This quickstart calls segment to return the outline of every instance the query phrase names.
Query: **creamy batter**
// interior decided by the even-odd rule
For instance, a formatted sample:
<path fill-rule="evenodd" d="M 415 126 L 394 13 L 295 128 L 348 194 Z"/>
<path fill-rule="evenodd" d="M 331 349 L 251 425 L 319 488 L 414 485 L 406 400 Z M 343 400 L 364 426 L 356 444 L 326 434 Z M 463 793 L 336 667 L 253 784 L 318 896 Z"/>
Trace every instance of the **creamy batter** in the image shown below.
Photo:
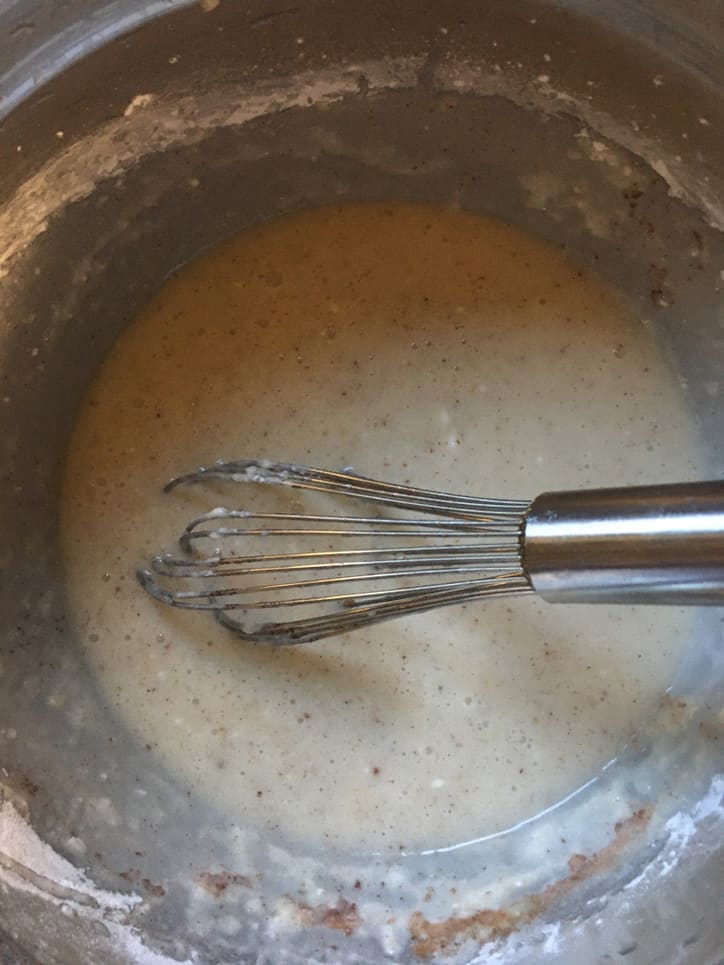
<path fill-rule="evenodd" d="M 697 476 L 696 436 L 676 381 L 643 324 L 596 278 L 577 269 L 555 250 L 511 227 L 454 210 L 422 205 L 372 204 L 326 208 L 280 219 L 218 246 L 170 280 L 117 344 L 89 391 L 71 443 L 66 469 L 62 525 L 70 601 L 91 662 L 115 710 L 183 784 L 208 797 L 241 822 L 308 843 L 376 851 L 443 847 L 510 827 L 560 800 L 597 773 L 653 711 L 671 678 L 690 629 L 685 613 L 669 608 L 557 607 L 527 598 L 448 609 L 301 648 L 272 651 L 242 644 L 206 614 L 172 611 L 148 598 L 134 580 L 135 567 L 172 542 L 189 517 L 220 502 L 203 489 L 160 493 L 167 477 L 220 458 L 263 457 L 336 468 L 351 466 L 364 475 L 479 495 L 531 497 L 546 489 L 675 481 Z M 250 503 L 250 492 L 225 488 L 224 503 Z"/>

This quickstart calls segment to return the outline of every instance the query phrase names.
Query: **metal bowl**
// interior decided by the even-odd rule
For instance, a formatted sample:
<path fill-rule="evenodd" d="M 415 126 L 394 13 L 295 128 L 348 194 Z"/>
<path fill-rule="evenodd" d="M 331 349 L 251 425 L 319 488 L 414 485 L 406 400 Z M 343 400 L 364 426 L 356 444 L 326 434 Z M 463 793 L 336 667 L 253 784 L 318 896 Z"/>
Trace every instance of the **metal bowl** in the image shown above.
<path fill-rule="evenodd" d="M 56 528 L 60 473 L 68 435 L 85 387 L 118 334 L 169 273 L 224 236 L 286 212 L 332 202 L 371 199 L 440 201 L 503 219 L 564 248 L 632 300 L 666 352 L 706 443 L 705 476 L 724 472 L 724 301 L 724 73 L 722 24 L 717 2 L 555 2 L 447 0 L 436 3 L 314 0 L 293 7 L 278 0 L 36 3 L 17 0 L 0 12 L 0 436 L 3 452 L 0 612 L 0 928 L 8 934 L 5 956 L 46 962 L 368 962 L 431 959 L 484 962 L 710 962 L 722 954 L 721 897 L 724 887 L 722 758 L 724 655 L 720 611 L 697 613 L 697 634 L 661 714 L 667 726 L 647 737 L 568 809 L 543 818 L 535 833 L 568 838 L 545 869 L 531 867 L 502 840 L 460 856 L 421 855 L 366 860 L 406 912 L 403 937 L 370 924 L 383 905 L 353 891 L 359 856 L 310 854 L 285 841 L 272 848 L 175 782 L 120 724 L 89 671 L 67 618 Z M 414 903 L 421 898 L 395 880 L 453 881 L 465 873 L 481 892 L 494 883 L 497 899 L 464 916 Z M 509 863 L 510 882 L 485 882 L 486 854 Z M 617 795 L 628 817 L 616 819 L 602 806 L 606 793 Z"/>

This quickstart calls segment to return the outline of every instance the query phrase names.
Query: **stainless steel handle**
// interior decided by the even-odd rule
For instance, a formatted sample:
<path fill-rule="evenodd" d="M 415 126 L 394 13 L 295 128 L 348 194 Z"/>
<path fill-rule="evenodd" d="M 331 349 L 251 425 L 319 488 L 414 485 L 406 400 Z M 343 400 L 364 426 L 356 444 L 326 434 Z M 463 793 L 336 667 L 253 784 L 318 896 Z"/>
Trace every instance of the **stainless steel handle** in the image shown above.
<path fill-rule="evenodd" d="M 522 548 L 525 567 L 535 592 L 550 602 L 590 602 L 724 605 L 724 481 L 625 488 L 545 493 L 533 501 L 526 516 Z"/>

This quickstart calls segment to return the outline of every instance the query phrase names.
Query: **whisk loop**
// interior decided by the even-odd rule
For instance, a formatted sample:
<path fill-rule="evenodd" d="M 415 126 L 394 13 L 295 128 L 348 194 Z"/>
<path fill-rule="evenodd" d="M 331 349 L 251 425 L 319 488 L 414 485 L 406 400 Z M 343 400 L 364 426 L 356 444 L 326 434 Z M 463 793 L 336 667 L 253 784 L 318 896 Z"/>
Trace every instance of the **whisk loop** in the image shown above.
<path fill-rule="evenodd" d="M 364 500 L 376 514 L 350 515 L 343 513 L 260 512 L 219 507 L 196 517 L 185 527 L 179 541 L 185 555 L 159 554 L 138 575 L 143 586 L 156 598 L 174 607 L 212 611 L 220 622 L 247 640 L 275 645 L 287 645 L 314 641 L 386 620 L 478 598 L 533 592 L 521 561 L 521 538 L 528 501 L 477 498 L 387 483 L 353 474 L 275 462 L 246 460 L 218 463 L 175 478 L 164 487 L 168 492 L 179 486 L 217 480 L 283 486 L 312 493 L 337 507 L 345 500 Z M 275 610 L 280 618 L 271 622 L 258 619 L 265 610 Z"/>

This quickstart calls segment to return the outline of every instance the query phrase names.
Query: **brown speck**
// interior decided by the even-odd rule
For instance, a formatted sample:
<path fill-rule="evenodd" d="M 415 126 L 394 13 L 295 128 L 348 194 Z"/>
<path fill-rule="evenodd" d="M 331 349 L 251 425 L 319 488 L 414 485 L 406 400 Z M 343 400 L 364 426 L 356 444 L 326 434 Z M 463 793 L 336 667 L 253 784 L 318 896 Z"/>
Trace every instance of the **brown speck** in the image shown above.
<path fill-rule="evenodd" d="M 252 882 L 247 876 L 226 871 L 216 872 L 204 871 L 195 876 L 194 881 L 198 886 L 215 898 L 219 898 L 230 887 L 235 886 L 247 888 L 252 888 Z"/>
<path fill-rule="evenodd" d="M 141 884 L 148 893 L 155 897 L 161 897 L 166 894 L 165 889 L 159 884 L 154 883 L 147 878 L 141 879 Z"/>
<path fill-rule="evenodd" d="M 668 270 L 663 267 L 652 264 L 649 267 L 649 271 L 652 281 L 652 286 L 650 290 L 650 299 L 656 304 L 663 307 L 667 307 L 674 303 L 674 299 L 673 294 L 668 284 Z"/>
<path fill-rule="evenodd" d="M 693 711 L 688 705 L 686 701 L 679 697 L 669 694 L 667 694 L 662 697 L 659 704 L 663 722 L 670 730 L 677 730 L 687 723 L 691 718 Z"/>
<path fill-rule="evenodd" d="M 581 874 L 589 862 L 589 858 L 585 855 L 577 853 L 571 856 L 568 861 L 568 867 L 572 875 L 576 876 Z"/>
<path fill-rule="evenodd" d="M 350 903 L 344 898 L 340 896 L 335 906 L 318 905 L 313 907 L 297 904 L 298 920 L 305 925 L 322 925 L 340 931 L 349 936 L 358 928 L 360 921 L 355 903 Z"/>
<path fill-rule="evenodd" d="M 20 790 L 31 797 L 36 795 L 39 790 L 39 786 L 27 777 L 24 776 L 20 778 L 19 784 Z"/>
<path fill-rule="evenodd" d="M 378 776 L 380 773 L 380 768 L 377 766 L 373 766 L 371 770 L 371 771 L 374 776 Z"/>

